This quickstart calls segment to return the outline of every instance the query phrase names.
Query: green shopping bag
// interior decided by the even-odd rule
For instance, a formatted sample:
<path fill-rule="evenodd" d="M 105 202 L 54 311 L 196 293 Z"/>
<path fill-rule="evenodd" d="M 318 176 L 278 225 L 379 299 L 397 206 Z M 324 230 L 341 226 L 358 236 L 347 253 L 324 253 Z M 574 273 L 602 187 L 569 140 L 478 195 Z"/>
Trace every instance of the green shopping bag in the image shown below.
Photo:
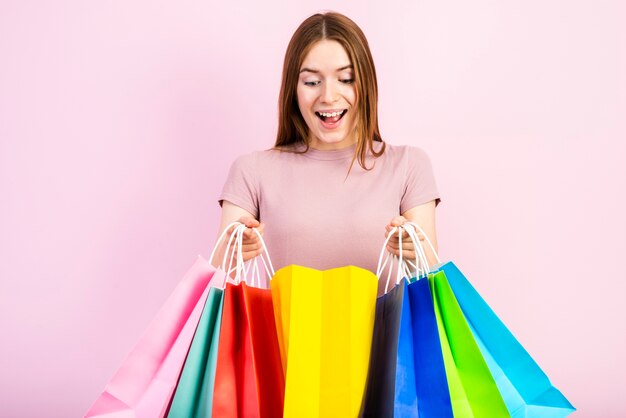
<path fill-rule="evenodd" d="M 439 332 L 453 411 L 455 418 L 481 418 L 486 417 L 493 418 L 504 417 L 509 418 L 510 415 L 493 377 L 465 318 L 443 271 L 428 275 L 433 299 Z"/>
<path fill-rule="evenodd" d="M 211 418 L 213 392 L 222 312 L 224 290 L 217 288 L 210 288 L 208 296 L 201 317 L 189 350 L 188 355 L 167 416 L 175 418 Z"/>

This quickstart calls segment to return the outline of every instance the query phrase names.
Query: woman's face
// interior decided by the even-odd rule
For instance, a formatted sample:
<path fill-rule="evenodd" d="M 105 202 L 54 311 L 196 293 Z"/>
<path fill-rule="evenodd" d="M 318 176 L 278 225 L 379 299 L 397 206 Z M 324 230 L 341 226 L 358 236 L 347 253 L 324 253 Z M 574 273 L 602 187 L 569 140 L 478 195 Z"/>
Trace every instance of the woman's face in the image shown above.
<path fill-rule="evenodd" d="M 300 111 L 309 129 L 309 143 L 311 148 L 324 150 L 329 149 L 339 149 L 355 144 L 357 139 L 355 131 L 356 119 L 356 91 L 354 83 L 354 72 L 348 54 L 338 41 L 330 40 L 323 40 L 315 43 L 304 60 L 300 69 L 297 91 L 297 98 Z"/>

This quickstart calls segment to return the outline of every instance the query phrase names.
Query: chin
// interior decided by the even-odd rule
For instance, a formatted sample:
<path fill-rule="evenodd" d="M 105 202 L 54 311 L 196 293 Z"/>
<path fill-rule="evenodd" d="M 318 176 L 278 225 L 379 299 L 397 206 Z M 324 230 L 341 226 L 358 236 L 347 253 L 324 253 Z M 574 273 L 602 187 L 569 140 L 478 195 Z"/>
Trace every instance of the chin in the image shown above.
<path fill-rule="evenodd" d="M 343 137 L 345 138 L 320 138 L 320 142 L 327 144 L 337 144 L 342 142 L 346 140 L 347 138 Z"/>
<path fill-rule="evenodd" d="M 324 138 L 320 138 L 320 143 L 326 145 L 337 145 L 342 143 L 346 141 L 347 140 L 346 138 L 330 139 Z"/>

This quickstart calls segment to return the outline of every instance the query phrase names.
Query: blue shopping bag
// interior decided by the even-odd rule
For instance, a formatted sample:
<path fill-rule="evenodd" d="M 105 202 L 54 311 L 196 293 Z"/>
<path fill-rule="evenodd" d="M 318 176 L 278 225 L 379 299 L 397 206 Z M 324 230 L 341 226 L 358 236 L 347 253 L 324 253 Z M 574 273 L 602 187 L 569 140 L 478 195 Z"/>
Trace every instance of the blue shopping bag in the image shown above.
<path fill-rule="evenodd" d="M 453 417 L 450 395 L 446 375 L 439 333 L 434 310 L 434 305 L 427 276 L 423 277 L 407 286 L 410 303 L 412 328 L 416 391 L 418 402 L 419 418 L 440 418 Z"/>
<path fill-rule="evenodd" d="M 550 381 L 546 375 L 479 294 L 453 262 L 448 262 L 441 265 L 436 269 L 444 271 L 448 281 L 493 376 L 509 412 L 513 418 L 557 418 L 564 417 L 575 411 L 574 407 Z"/>

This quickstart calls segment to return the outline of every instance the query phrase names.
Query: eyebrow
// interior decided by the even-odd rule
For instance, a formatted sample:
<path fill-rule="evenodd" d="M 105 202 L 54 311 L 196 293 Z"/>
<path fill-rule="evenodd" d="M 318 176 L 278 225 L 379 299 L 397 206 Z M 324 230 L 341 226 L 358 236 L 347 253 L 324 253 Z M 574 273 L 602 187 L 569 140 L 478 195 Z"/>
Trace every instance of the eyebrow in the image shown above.
<path fill-rule="evenodd" d="M 312 69 L 305 67 L 300 70 L 300 73 L 305 72 L 318 73 L 321 71 L 313 69 Z M 347 69 L 352 69 L 354 65 L 350 64 L 339 68 L 336 71 L 338 72 Z"/>

